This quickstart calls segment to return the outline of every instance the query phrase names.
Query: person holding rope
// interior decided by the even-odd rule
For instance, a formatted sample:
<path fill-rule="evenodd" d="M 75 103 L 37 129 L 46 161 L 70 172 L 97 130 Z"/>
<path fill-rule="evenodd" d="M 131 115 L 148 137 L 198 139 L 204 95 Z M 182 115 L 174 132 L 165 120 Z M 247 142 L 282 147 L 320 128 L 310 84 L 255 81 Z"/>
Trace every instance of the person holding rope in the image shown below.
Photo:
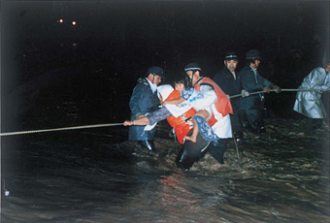
<path fill-rule="evenodd" d="M 241 94 L 246 96 L 246 94 L 242 89 L 240 79 L 236 71 L 238 63 L 238 57 L 236 53 L 232 51 L 228 51 L 225 55 L 223 63 L 224 63 L 224 67 L 220 72 L 216 73 L 213 79 L 221 88 L 227 95 L 234 95 Z M 231 99 L 231 103 L 233 108 L 233 113 L 230 117 L 233 130 L 233 134 L 235 139 L 237 143 L 242 143 L 243 137 L 242 129 L 240 120 L 239 115 L 240 97 L 236 97 Z"/>
<path fill-rule="evenodd" d="M 240 115 L 240 119 L 244 128 L 250 128 L 253 132 L 258 134 L 262 133 L 266 131 L 264 124 L 263 114 L 264 112 L 264 102 L 265 98 L 263 93 L 258 94 L 249 96 L 249 93 L 256 91 L 262 90 L 269 93 L 272 88 L 277 93 L 281 92 L 281 89 L 276 85 L 261 76 L 258 71 L 262 58 L 260 52 L 254 49 L 250 50 L 246 53 L 246 66 L 242 68 L 238 74 L 240 78 L 242 89 L 246 91 L 241 95 L 249 97 L 242 97 L 240 106 L 240 110 L 239 115 Z"/>
<path fill-rule="evenodd" d="M 157 87 L 161 82 L 164 75 L 164 70 L 160 67 L 154 66 L 149 68 L 148 69 L 145 78 L 138 79 L 138 82 L 134 89 L 131 97 L 129 102 L 129 106 L 131 111 L 131 119 L 136 119 L 143 116 L 147 113 L 157 109 L 159 104 L 159 100 L 156 93 Z M 139 142 L 142 146 L 150 151 L 156 150 L 155 149 L 153 141 L 155 133 L 155 129 L 148 131 L 144 131 L 144 126 L 131 126 L 129 129 L 129 140 L 134 140 Z"/>
<path fill-rule="evenodd" d="M 329 125 L 329 119 L 325 108 L 321 98 L 323 92 L 330 90 L 330 60 L 328 60 L 322 67 L 318 67 L 312 70 L 303 80 L 301 84 L 298 89 L 310 89 L 313 91 L 297 91 L 296 98 L 293 110 L 309 118 L 316 119 L 320 120 L 314 123 L 317 127 L 321 126 L 322 119 L 326 119 L 325 125 Z"/>

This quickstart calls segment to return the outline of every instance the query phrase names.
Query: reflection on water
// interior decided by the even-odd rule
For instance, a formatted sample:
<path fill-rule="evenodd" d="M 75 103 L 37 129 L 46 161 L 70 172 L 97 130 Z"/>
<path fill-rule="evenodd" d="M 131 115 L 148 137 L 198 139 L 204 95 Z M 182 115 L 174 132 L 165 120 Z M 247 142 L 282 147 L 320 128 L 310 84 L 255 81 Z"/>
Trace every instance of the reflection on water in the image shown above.
<path fill-rule="evenodd" d="M 328 166 L 328 140 L 324 136 L 329 133 L 323 130 L 314 131 L 313 135 L 300 129 L 304 124 L 303 120 L 295 127 L 289 128 L 291 120 L 276 120 L 268 121 L 268 132 L 260 138 L 246 133 L 247 143 L 240 147 L 240 161 L 231 143 L 226 157 L 227 165 L 217 170 L 211 169 L 215 161 L 208 155 L 188 172 L 183 172 L 175 168 L 174 162 L 177 145 L 168 139 L 159 139 L 157 144 L 163 153 L 151 154 L 141 152 L 141 148 L 130 142 L 111 144 L 111 134 L 120 133 L 124 136 L 126 131 L 119 128 L 110 134 L 110 130 L 90 130 L 51 134 L 40 134 L 36 136 L 25 136 L 3 139 L 3 180 L 11 196 L 2 197 L 2 222 L 329 222 L 329 172 L 325 171 Z M 284 133 L 289 130 L 291 134 Z"/>

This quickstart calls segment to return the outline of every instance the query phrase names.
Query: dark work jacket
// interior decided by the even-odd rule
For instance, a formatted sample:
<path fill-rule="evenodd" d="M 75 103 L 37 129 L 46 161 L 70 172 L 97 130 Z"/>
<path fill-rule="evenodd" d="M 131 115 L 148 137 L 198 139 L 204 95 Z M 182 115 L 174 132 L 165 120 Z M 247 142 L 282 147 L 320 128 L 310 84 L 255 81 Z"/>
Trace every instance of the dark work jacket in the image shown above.
<path fill-rule="evenodd" d="M 258 72 L 256 76 L 255 75 L 253 71 L 249 66 L 244 66 L 240 71 L 238 75 L 239 75 L 241 83 L 242 88 L 250 93 L 257 91 L 259 91 L 266 87 L 272 87 L 273 84 L 269 81 L 261 76 Z M 263 94 L 255 94 L 257 95 L 252 95 L 241 99 L 241 109 L 248 109 L 252 108 L 260 101 L 263 96 Z"/>
<path fill-rule="evenodd" d="M 145 78 L 140 78 L 138 82 L 134 89 L 131 97 L 129 103 L 130 108 L 131 112 L 131 118 L 132 120 L 136 119 L 139 115 L 143 115 L 149 112 L 153 111 L 157 109 L 159 104 L 159 100 L 157 96 L 157 92 L 153 93 L 150 86 L 148 82 Z M 154 136 L 155 132 L 155 128 L 150 131 L 144 131 L 144 126 L 130 126 L 129 129 L 129 140 L 152 140 Z"/>
<path fill-rule="evenodd" d="M 236 73 L 236 80 L 233 75 L 227 68 L 228 67 L 224 67 L 220 72 L 216 73 L 216 74 L 213 79 L 227 95 L 231 96 L 236 95 L 241 93 L 241 82 L 238 73 Z M 231 99 L 231 102 L 235 111 L 238 106 L 239 106 L 240 97 L 235 98 Z"/>

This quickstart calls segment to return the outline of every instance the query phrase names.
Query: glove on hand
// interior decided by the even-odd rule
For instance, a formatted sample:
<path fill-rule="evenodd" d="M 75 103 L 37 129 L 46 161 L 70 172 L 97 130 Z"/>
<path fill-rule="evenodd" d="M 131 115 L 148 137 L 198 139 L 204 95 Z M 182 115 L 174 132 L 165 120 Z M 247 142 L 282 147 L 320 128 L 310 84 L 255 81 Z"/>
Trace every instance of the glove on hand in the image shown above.
<path fill-rule="evenodd" d="M 271 89 L 267 87 L 266 87 L 262 90 L 266 93 L 270 93 Z"/>
<path fill-rule="evenodd" d="M 273 89 L 274 89 L 276 93 L 280 93 L 281 92 L 281 88 L 279 86 L 275 85 L 273 85 Z"/>
<path fill-rule="evenodd" d="M 248 96 L 251 94 L 249 92 L 243 89 L 241 92 L 241 95 L 243 98 Z"/>

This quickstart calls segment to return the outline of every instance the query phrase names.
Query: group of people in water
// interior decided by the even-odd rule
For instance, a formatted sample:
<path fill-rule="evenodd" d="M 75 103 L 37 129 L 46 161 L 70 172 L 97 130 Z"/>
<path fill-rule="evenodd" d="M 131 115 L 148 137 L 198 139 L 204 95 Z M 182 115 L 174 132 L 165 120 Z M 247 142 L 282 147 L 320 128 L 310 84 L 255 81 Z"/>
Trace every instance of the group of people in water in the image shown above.
<path fill-rule="evenodd" d="M 237 143 L 241 143 L 243 139 L 242 128 L 247 128 L 257 134 L 266 132 L 263 118 L 264 102 L 264 92 L 273 91 L 277 93 L 281 92 L 281 88 L 261 76 L 258 71 L 262 58 L 258 50 L 252 49 L 245 54 L 246 65 L 237 73 L 238 55 L 234 52 L 226 52 L 224 59 L 224 68 L 211 79 L 203 75 L 203 71 L 199 63 L 189 63 L 184 67 L 185 77 L 177 79 L 171 84 L 160 84 L 164 78 L 164 70 L 160 67 L 155 66 L 148 69 L 145 78 L 140 78 L 133 91 L 129 104 L 131 111 L 131 119 L 124 122 L 124 126 L 129 126 L 129 140 L 135 140 L 150 151 L 154 151 L 155 126 L 159 121 L 167 119 L 168 124 L 172 127 L 178 142 L 184 146 L 177 156 L 177 166 L 187 170 L 208 151 L 220 164 L 224 164 L 224 152 L 226 151 L 228 139 L 233 138 Z M 330 61 L 323 67 L 315 71 L 323 74 L 317 76 L 319 89 L 313 85 L 313 89 L 318 89 L 317 93 L 330 89 Z M 297 95 L 297 101 L 294 109 L 301 113 L 312 110 L 302 106 L 301 99 L 307 99 Z M 258 91 L 262 93 L 250 94 Z M 323 107 L 320 112 L 325 112 Z M 314 108 L 312 113 L 316 113 Z"/>

